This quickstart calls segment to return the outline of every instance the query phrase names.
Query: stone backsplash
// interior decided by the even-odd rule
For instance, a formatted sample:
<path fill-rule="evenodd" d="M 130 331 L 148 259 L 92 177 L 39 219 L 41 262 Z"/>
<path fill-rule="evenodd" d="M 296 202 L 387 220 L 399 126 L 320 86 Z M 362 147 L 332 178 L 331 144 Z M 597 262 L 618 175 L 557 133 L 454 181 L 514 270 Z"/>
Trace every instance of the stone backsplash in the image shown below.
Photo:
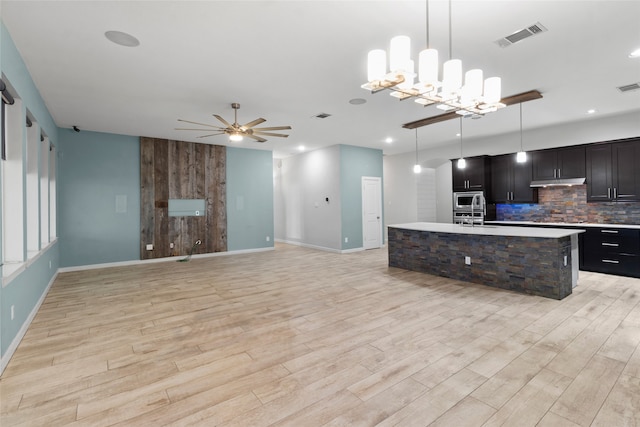
<path fill-rule="evenodd" d="M 579 223 L 580 222 L 610 224 L 640 224 L 640 202 L 605 202 L 587 203 L 586 184 L 568 187 L 548 187 L 539 189 L 538 204 L 497 204 L 496 209 L 496 219 L 500 221 L 522 221 Z"/>

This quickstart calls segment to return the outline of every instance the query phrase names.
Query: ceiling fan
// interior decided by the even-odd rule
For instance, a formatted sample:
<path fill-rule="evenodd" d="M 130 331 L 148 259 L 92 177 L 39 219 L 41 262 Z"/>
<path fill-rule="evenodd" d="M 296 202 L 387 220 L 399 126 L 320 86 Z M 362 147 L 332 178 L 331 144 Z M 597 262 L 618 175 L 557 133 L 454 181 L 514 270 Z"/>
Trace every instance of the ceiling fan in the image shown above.
<path fill-rule="evenodd" d="M 204 128 L 176 128 L 176 130 L 191 130 L 213 132 L 209 134 L 198 136 L 198 138 L 203 138 L 217 135 L 228 134 L 231 141 L 241 141 L 244 136 L 251 138 L 259 142 L 263 142 L 268 141 L 262 136 L 287 137 L 290 135 L 270 132 L 270 131 L 285 130 L 291 129 L 291 126 L 279 126 L 271 127 L 255 128 L 253 127 L 267 121 L 263 118 L 258 118 L 243 125 L 240 125 L 237 120 L 237 111 L 240 107 L 240 103 L 232 103 L 231 105 L 234 110 L 234 122 L 231 124 L 220 116 L 215 114 L 212 115 L 219 120 L 225 127 L 179 119 L 178 121 L 204 126 Z"/>

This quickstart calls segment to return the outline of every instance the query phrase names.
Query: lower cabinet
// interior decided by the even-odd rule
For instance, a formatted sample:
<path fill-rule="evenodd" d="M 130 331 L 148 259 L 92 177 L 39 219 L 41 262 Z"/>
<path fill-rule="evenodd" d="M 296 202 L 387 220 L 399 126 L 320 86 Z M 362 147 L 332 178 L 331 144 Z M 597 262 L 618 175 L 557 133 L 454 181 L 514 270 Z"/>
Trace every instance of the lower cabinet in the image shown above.
<path fill-rule="evenodd" d="M 590 271 L 635 277 L 640 277 L 640 230 L 633 229 L 599 228 L 588 227 L 581 237 L 581 269 Z"/>

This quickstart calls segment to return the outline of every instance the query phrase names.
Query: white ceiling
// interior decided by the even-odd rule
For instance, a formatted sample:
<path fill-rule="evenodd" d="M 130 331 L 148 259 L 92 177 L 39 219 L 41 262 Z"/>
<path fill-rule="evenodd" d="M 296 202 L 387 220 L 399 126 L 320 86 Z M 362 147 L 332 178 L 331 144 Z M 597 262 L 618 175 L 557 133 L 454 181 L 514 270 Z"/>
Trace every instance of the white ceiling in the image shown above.
<path fill-rule="evenodd" d="M 415 131 L 403 129 L 401 124 L 441 113 L 434 106 L 424 108 L 410 101 L 399 102 L 384 92 L 372 95 L 359 86 L 366 81 L 366 58 L 368 50 L 387 47 L 391 37 L 402 34 L 411 36 L 414 56 L 426 45 L 426 1 L 79 1 L 0 1 L 0 13 L 57 125 L 94 131 L 231 145 L 224 135 L 203 139 L 195 138 L 202 133 L 174 130 L 180 118 L 218 125 L 212 113 L 233 120 L 232 102 L 240 103 L 239 122 L 244 123 L 261 116 L 268 120 L 262 126 L 292 125 L 289 138 L 271 138 L 264 144 L 244 140 L 239 146 L 272 150 L 277 158 L 294 154 L 302 143 L 308 150 L 341 143 L 381 149 L 388 155 L 415 150 Z M 453 56 L 462 59 L 463 69 L 482 68 L 486 76 L 501 75 L 504 97 L 537 88 L 545 98 L 523 104 L 523 126 L 528 129 L 640 110 L 640 91 L 621 93 L 615 87 L 640 81 L 640 58 L 628 59 L 629 52 L 640 48 L 640 1 L 541 1 L 507 0 L 501 1 L 453 0 L 451 6 Z M 511 106 L 477 120 L 464 120 L 465 140 L 519 130 L 519 107 Z M 448 60 L 448 1 L 430 0 L 430 43 Z M 420 149 L 455 142 L 460 121 L 452 120 L 418 129 Z M 549 31 L 506 48 L 499 48 L 493 41 L 540 21 Z M 140 39 L 140 46 L 133 48 L 112 44 L 103 34 L 110 30 L 124 31 Z M 349 104 L 353 97 L 367 100 L 362 106 Z M 318 113 L 331 113 L 329 119 L 314 118 Z M 593 116 L 585 113 L 591 108 L 598 110 Z"/>

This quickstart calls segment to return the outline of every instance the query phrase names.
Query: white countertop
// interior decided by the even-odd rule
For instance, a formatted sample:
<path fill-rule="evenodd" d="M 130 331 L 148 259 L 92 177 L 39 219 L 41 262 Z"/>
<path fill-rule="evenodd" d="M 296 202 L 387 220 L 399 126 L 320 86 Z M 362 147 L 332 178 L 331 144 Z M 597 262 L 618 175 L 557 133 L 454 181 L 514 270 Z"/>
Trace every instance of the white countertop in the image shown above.
<path fill-rule="evenodd" d="M 537 226 L 568 227 L 572 227 L 586 228 L 590 227 L 609 228 L 632 229 L 640 229 L 640 225 L 624 224 L 612 224 L 590 223 L 558 223 L 544 222 L 522 221 L 485 221 L 486 224 L 502 224 L 507 225 L 511 224 L 516 225 L 533 226 Z"/>
<path fill-rule="evenodd" d="M 467 225 L 464 226 L 457 224 L 423 222 L 389 225 L 388 228 L 395 228 L 419 231 L 478 235 L 501 236 L 529 237 L 546 238 L 560 238 L 573 235 L 576 235 L 585 231 L 573 228 L 568 229 L 556 228 L 530 227 L 516 227 L 488 225 L 471 227 Z"/>

